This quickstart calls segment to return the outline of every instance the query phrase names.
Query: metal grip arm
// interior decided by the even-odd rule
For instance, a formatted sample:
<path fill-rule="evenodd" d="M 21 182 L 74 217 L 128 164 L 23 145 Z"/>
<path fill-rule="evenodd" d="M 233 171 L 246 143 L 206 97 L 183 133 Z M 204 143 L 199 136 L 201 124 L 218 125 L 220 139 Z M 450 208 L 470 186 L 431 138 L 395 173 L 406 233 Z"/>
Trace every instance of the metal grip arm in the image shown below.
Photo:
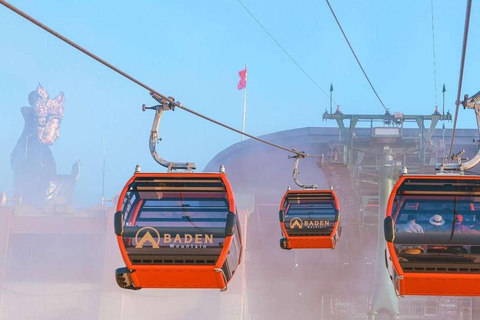
<path fill-rule="evenodd" d="M 480 134 L 480 105 L 478 102 L 480 99 L 480 91 L 473 96 L 469 98 L 467 94 L 463 102 L 464 108 L 474 109 L 476 117 L 477 122 L 477 126 Z M 463 168 L 464 170 L 468 170 L 472 168 L 477 165 L 480 161 L 480 149 L 475 156 L 470 160 L 466 162 L 463 163 Z"/>
<path fill-rule="evenodd" d="M 444 163 L 436 165 L 436 170 L 445 171 L 449 170 L 456 171 L 461 171 L 468 170 L 476 166 L 480 161 L 480 149 L 475 156 L 470 160 L 462 163 L 461 155 L 465 152 L 462 151 L 452 156 L 452 159 L 456 159 L 459 163 Z M 480 92 L 478 92 L 471 97 L 465 95 L 464 99 L 461 103 L 465 109 L 473 109 L 475 112 L 478 130 L 480 135 L 480 103 L 478 103 L 480 100 Z"/>
<path fill-rule="evenodd" d="M 192 162 L 174 162 L 168 161 L 159 156 L 156 150 L 156 146 L 157 142 L 162 140 L 158 135 L 158 130 L 160 123 L 161 118 L 164 110 L 173 110 L 173 108 L 168 101 L 160 98 L 151 93 L 154 99 L 162 104 L 150 108 L 143 106 L 143 112 L 147 109 L 155 109 L 156 112 L 152 126 L 149 143 L 150 151 L 152 156 L 156 162 L 165 167 L 168 168 L 168 171 L 177 170 L 188 170 L 188 171 L 196 169 L 196 164 Z"/>
<path fill-rule="evenodd" d="M 300 187 L 304 189 L 316 189 L 317 187 L 317 185 L 305 185 L 303 184 L 297 179 L 298 175 L 298 166 L 300 158 L 304 158 L 305 156 L 306 155 L 300 156 L 301 155 L 297 155 L 295 156 L 289 156 L 289 158 L 295 158 L 295 160 L 293 172 L 293 179 L 295 183 L 296 184 Z"/>

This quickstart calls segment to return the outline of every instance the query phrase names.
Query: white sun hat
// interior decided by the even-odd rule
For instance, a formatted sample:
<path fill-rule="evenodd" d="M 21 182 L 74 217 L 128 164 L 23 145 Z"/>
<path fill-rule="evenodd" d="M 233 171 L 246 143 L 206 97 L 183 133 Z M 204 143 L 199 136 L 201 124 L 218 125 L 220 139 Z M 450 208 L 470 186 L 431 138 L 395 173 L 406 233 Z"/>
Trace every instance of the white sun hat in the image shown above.
<path fill-rule="evenodd" d="M 437 214 L 435 215 L 429 219 L 430 224 L 437 226 L 441 226 L 445 224 L 445 220 L 443 220 L 442 216 L 441 216 Z"/>

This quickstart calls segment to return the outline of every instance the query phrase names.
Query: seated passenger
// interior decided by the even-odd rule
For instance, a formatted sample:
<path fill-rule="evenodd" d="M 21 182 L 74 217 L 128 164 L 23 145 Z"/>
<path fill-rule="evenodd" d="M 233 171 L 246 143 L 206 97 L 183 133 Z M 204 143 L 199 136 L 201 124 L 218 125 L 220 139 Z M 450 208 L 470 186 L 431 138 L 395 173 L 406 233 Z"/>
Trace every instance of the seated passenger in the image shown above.
<path fill-rule="evenodd" d="M 463 217 L 461 214 L 457 214 L 455 218 L 455 232 L 460 233 L 479 233 L 479 231 L 472 229 L 464 225 L 463 224 Z"/>
<path fill-rule="evenodd" d="M 416 223 L 416 219 L 415 215 L 411 214 L 407 216 L 407 224 L 405 224 L 401 231 L 403 232 L 414 233 L 424 233 L 423 227 Z"/>
<path fill-rule="evenodd" d="M 427 228 L 427 232 L 445 232 L 446 230 L 445 226 L 444 228 L 445 221 L 441 215 L 435 214 L 434 216 L 429 219 L 429 221 L 430 225 Z"/>
<path fill-rule="evenodd" d="M 436 214 L 432 217 L 429 220 L 430 225 L 428 225 L 426 229 L 427 229 L 426 232 L 445 232 L 447 231 L 445 227 L 444 228 L 445 221 L 441 215 Z M 427 253 L 439 253 L 446 252 L 447 246 L 431 245 L 429 245 L 427 249 Z"/>
<path fill-rule="evenodd" d="M 463 224 L 464 219 L 462 215 L 461 214 L 457 214 L 455 218 L 455 232 L 459 234 L 461 233 L 466 234 L 473 234 L 480 233 L 479 231 L 470 228 L 464 225 Z M 458 253 L 463 254 L 468 253 L 470 247 L 468 246 L 449 246 L 447 252 L 451 253 L 460 254 Z M 475 249 L 474 251 L 474 252 L 478 249 Z"/>
<path fill-rule="evenodd" d="M 401 232 L 414 233 L 424 233 L 423 227 L 416 223 L 416 216 L 410 213 L 407 217 L 407 224 L 405 224 L 401 230 Z M 402 246 L 402 253 L 407 254 L 419 254 L 423 252 L 424 252 L 424 248 L 421 246 Z"/>

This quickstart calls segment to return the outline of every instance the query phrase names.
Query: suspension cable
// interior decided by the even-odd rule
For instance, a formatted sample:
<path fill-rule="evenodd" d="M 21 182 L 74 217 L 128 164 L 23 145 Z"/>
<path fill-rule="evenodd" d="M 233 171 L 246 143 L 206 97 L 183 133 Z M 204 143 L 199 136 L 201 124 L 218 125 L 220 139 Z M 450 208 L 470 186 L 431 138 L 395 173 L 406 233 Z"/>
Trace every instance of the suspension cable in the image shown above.
<path fill-rule="evenodd" d="M 341 31 L 357 62 L 365 77 L 373 91 L 385 110 L 387 111 L 388 110 L 383 102 L 379 96 L 373 85 L 360 62 L 355 52 L 346 35 L 331 5 L 330 4 L 329 0 L 326 0 L 327 3 L 331 12 L 337 23 L 337 24 Z"/>
<path fill-rule="evenodd" d="M 434 16 L 434 9 L 433 0 L 431 0 L 431 16 L 432 32 L 432 36 L 433 56 L 433 64 L 434 78 L 435 100 L 435 104 L 436 108 L 438 106 L 437 89 L 437 82 L 436 65 L 436 61 L 435 42 L 435 35 Z"/>
<path fill-rule="evenodd" d="M 463 77 L 465 60 L 467 44 L 469 28 L 470 15 L 471 11 L 472 0 L 468 0 L 467 5 L 464 31 L 462 51 L 459 78 L 459 82 L 457 94 L 455 115 L 451 140 L 449 155 L 452 155 L 453 146 L 454 142 L 457 121 L 460 103 L 460 98 L 463 80 Z"/>
<path fill-rule="evenodd" d="M 241 131 L 195 111 L 186 107 L 179 103 L 163 95 L 157 91 L 143 83 L 109 63 L 60 34 L 17 8 L 4 0 L 0 0 L 0 3 L 9 9 L 41 28 L 80 51 L 90 57 L 126 78 L 147 90 L 151 93 L 158 95 L 159 97 L 168 101 L 172 105 L 199 117 L 223 127 L 227 129 L 246 136 L 252 139 L 285 151 L 291 153 L 295 154 L 301 157 L 320 157 L 320 155 L 310 155 L 292 148 L 290 149 L 282 146 L 257 137 Z"/>
<path fill-rule="evenodd" d="M 305 75 L 319 90 L 324 93 L 324 95 L 330 98 L 330 96 L 326 91 L 322 89 L 318 83 L 305 71 L 303 67 L 298 64 L 297 62 L 284 48 L 273 36 L 262 24 L 253 14 L 242 2 L 241 0 L 237 0 L 239 3 L 256 22 L 277 45 L 287 56 Z M 332 99 L 335 104 L 337 104 L 334 99 Z"/>

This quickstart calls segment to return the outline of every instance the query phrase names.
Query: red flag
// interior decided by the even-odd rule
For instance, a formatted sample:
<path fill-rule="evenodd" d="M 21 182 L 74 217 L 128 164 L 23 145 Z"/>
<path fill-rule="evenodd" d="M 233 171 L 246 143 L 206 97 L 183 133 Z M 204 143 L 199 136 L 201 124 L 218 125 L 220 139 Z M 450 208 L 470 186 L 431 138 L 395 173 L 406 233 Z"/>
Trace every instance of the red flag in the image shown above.
<path fill-rule="evenodd" d="M 247 67 L 245 67 L 245 69 L 238 72 L 240 77 L 240 79 L 237 85 L 238 90 L 240 90 L 246 87 L 247 81 Z"/>

